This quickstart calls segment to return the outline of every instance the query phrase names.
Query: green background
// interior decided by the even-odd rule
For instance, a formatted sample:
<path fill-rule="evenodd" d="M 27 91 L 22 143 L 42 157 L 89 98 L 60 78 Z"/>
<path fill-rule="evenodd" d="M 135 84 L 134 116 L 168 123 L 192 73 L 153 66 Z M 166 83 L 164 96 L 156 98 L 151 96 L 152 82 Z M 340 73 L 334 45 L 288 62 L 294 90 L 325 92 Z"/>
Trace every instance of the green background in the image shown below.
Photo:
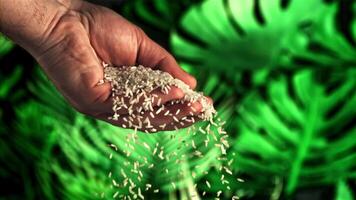
<path fill-rule="evenodd" d="M 144 29 L 149 36 L 169 50 L 177 59 L 182 67 L 198 78 L 198 89 L 213 98 L 220 117 L 227 122 L 225 128 L 229 135 L 230 148 L 227 153 L 228 160 L 234 159 L 230 167 L 232 171 L 230 190 L 223 190 L 220 199 L 230 199 L 234 194 L 243 199 L 323 199 L 350 200 L 356 197 L 356 2 L 349 0 L 340 1 L 322 0 L 185 0 L 178 1 L 162 0 L 131 0 L 122 3 L 106 1 L 107 5 Z M 118 172 L 128 162 L 139 160 L 148 152 L 141 146 L 137 146 L 134 154 L 129 158 L 109 148 L 107 144 L 113 142 L 124 150 L 126 135 L 131 132 L 82 115 L 71 108 L 47 79 L 31 56 L 10 41 L 0 35 L 0 199 L 98 199 L 104 191 L 104 199 L 110 199 L 118 189 L 114 189 L 108 177 L 108 171 Z M 144 193 L 147 199 L 188 199 L 192 191 L 198 192 L 201 199 L 214 199 L 222 186 L 220 180 L 221 172 L 208 167 L 212 163 L 217 166 L 225 162 L 211 159 L 219 153 L 213 148 L 204 151 L 205 159 L 187 159 L 178 166 L 173 162 L 162 162 L 154 157 L 149 161 L 156 164 L 156 168 L 143 170 L 145 179 L 137 184 L 152 184 L 161 191 L 158 195 L 150 191 Z M 186 141 L 202 141 L 201 135 L 187 135 L 182 131 L 151 135 L 139 134 L 140 139 L 152 147 L 158 142 L 165 147 L 166 152 L 173 151 L 181 144 L 170 135 L 182 136 Z M 183 169 L 185 178 L 177 179 L 177 168 Z M 161 175 L 159 169 L 169 169 L 169 173 Z M 190 149 L 182 148 L 178 153 L 189 153 Z M 170 184 L 173 179 L 177 184 L 177 189 L 172 188 Z M 213 187 L 207 188 L 204 181 L 208 179 Z M 109 153 L 114 153 L 113 160 L 108 159 Z M 196 165 L 206 166 L 198 170 L 194 169 Z M 190 173 L 195 170 L 198 175 L 194 178 Z M 120 173 L 114 173 L 114 177 L 120 180 Z M 233 181 L 237 178 L 243 178 L 244 182 Z M 128 193 L 121 188 L 120 193 Z"/>

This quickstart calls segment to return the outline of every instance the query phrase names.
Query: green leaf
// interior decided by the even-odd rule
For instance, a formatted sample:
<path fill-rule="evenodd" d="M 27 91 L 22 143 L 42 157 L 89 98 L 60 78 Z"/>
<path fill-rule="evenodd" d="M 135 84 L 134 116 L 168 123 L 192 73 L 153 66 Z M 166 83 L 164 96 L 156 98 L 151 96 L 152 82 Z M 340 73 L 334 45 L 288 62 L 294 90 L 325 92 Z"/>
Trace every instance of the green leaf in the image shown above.
<path fill-rule="evenodd" d="M 7 53 L 11 51 L 11 50 L 14 46 L 14 45 L 11 41 L 6 38 L 0 33 L 0 58 L 7 54 Z"/>
<path fill-rule="evenodd" d="M 28 88 L 43 106 L 43 108 L 57 116 L 59 121 L 63 123 L 68 123 L 74 121 L 75 112 L 73 108 L 69 106 L 62 95 L 57 91 L 55 87 L 41 70 L 39 66 L 37 66 L 34 72 L 33 76 L 35 77 L 33 81 L 28 83 Z"/>
<path fill-rule="evenodd" d="M 354 1 L 339 1 L 331 4 L 319 19 L 312 23 L 309 21 L 300 26 L 299 45 L 294 44 L 298 41 L 293 38 L 289 39 L 288 53 L 291 57 L 282 61 L 281 64 L 287 66 L 302 67 L 306 65 L 316 67 L 318 66 L 323 67 L 353 67 L 356 63 L 356 34 L 354 30 L 356 22 L 356 16 L 353 8 L 356 4 Z"/>
<path fill-rule="evenodd" d="M 137 0 L 135 1 L 130 1 L 126 2 L 123 6 L 123 10 L 122 14 L 126 17 L 136 22 L 140 23 L 140 25 L 148 28 L 149 29 L 155 29 L 160 31 L 169 32 L 172 26 L 174 26 L 182 13 L 186 9 L 195 4 L 203 0 L 187 0 L 179 1 L 157 0 L 153 0 L 149 1 L 145 0 Z"/>
<path fill-rule="evenodd" d="M 264 0 L 245 1 L 225 0 L 208 0 L 199 5 L 193 6 L 184 16 L 181 21 L 180 25 L 171 37 L 172 49 L 175 55 L 183 62 L 192 63 L 201 68 L 209 68 L 227 74 L 246 69 L 256 69 L 266 67 L 276 67 L 285 52 L 285 48 L 290 45 L 289 38 L 293 38 L 296 44 L 304 42 L 298 41 L 299 25 L 306 21 L 315 21 L 323 12 L 327 7 L 322 0 L 311 0 L 307 5 L 304 1 L 296 0 L 286 1 Z"/>
<path fill-rule="evenodd" d="M 356 154 L 353 150 L 356 146 L 356 141 L 352 139 L 356 137 L 356 129 L 354 121 L 356 117 L 356 95 L 355 91 L 356 85 L 355 70 L 350 70 L 344 74 L 343 79 L 333 79 L 335 75 L 325 79 L 322 73 L 309 70 L 302 70 L 288 78 L 282 75 L 267 84 L 265 88 L 248 96 L 238 109 L 239 115 L 235 125 L 240 134 L 236 139 L 233 146 L 237 155 L 235 169 L 251 177 L 252 184 L 258 190 L 271 184 L 271 177 L 281 177 L 285 183 L 285 194 L 290 195 L 299 187 L 305 186 L 335 183 L 336 178 L 350 178 L 356 175 L 355 167 L 356 159 Z"/>
<path fill-rule="evenodd" d="M 354 200 L 351 189 L 348 186 L 346 182 L 341 180 L 341 181 L 338 182 L 337 185 L 336 197 L 335 200 Z"/>
<path fill-rule="evenodd" d="M 21 77 L 23 69 L 22 66 L 16 66 L 15 70 L 12 73 L 9 77 L 2 77 L 0 74 L 0 76 L 2 80 L 0 83 L 0 98 L 2 99 L 6 99 L 4 98 L 9 96 L 10 89 L 11 90 L 14 86 L 15 84 L 19 82 L 19 80 Z"/>

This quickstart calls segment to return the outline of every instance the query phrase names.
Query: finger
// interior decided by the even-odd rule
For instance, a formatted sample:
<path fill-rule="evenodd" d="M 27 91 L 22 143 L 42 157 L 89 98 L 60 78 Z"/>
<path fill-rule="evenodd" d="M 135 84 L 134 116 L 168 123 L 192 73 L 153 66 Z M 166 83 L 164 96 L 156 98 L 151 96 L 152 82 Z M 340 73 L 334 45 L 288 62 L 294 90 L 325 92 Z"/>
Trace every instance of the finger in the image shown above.
<path fill-rule="evenodd" d="M 135 128 L 139 131 L 140 131 L 148 133 L 155 133 L 161 131 L 170 131 L 177 130 L 188 127 L 201 120 L 202 119 L 196 116 L 187 116 L 186 119 L 187 123 L 186 121 L 184 124 L 177 123 L 179 124 L 166 123 L 169 125 L 164 126 L 162 125 L 151 128 L 146 128 L 140 127 L 142 128 Z M 101 116 L 97 118 L 107 122 L 117 126 L 125 128 L 129 128 L 129 122 L 124 120 L 125 115 L 120 117 L 116 120 L 109 119 L 105 116 Z M 130 127 L 132 128 L 130 129 L 136 129 L 134 128 Z"/>
<path fill-rule="evenodd" d="M 207 100 L 209 105 L 213 105 L 213 99 L 210 97 L 205 96 L 205 97 Z"/>
<path fill-rule="evenodd" d="M 172 104 L 168 104 L 162 112 L 163 112 L 165 116 L 168 116 L 172 118 L 171 123 L 174 124 L 178 124 L 179 122 L 183 122 L 184 124 L 185 118 L 185 117 L 189 116 L 193 116 L 198 115 L 201 113 L 202 109 L 202 105 L 198 102 L 194 102 L 190 103 L 184 103 Z"/>
<path fill-rule="evenodd" d="M 177 124 L 172 124 L 172 123 L 167 125 L 164 130 L 160 129 L 159 131 L 167 131 L 178 130 L 184 128 L 186 128 L 193 125 L 195 123 L 202 120 L 202 119 L 196 116 L 187 116 L 185 119 L 185 121 L 182 125 L 181 123 Z"/>
<path fill-rule="evenodd" d="M 154 111 L 147 111 L 142 114 L 140 113 L 136 113 L 132 115 L 121 115 L 116 119 L 114 120 L 107 115 L 102 115 L 97 117 L 103 120 L 124 128 L 131 128 L 135 127 L 139 130 L 147 132 L 152 132 L 172 130 L 183 128 L 189 126 L 199 120 L 198 116 L 201 111 L 202 107 L 198 101 L 194 103 L 174 104 L 173 105 L 163 106 L 164 109 L 156 107 Z"/>
<path fill-rule="evenodd" d="M 129 120 L 130 117 L 127 115 L 120 116 L 118 119 L 114 120 L 107 117 L 107 115 L 103 116 L 102 114 L 102 116 L 98 116 L 98 118 L 104 121 L 108 122 L 112 124 L 120 127 L 127 128 L 135 129 L 148 133 L 154 133 L 160 131 L 167 131 L 176 130 L 190 126 L 201 119 L 196 116 L 186 116 L 185 121 L 182 123 L 176 123 L 172 121 L 172 117 L 166 116 L 155 116 L 155 118 L 151 118 L 153 117 L 147 115 L 143 116 L 136 116 L 136 117 Z M 147 124 L 147 120 L 153 120 L 148 123 Z M 135 124 L 134 126 L 131 124 Z"/>
<path fill-rule="evenodd" d="M 165 104 L 170 101 L 179 100 L 183 98 L 184 94 L 182 90 L 176 87 L 172 86 L 168 93 L 166 94 L 159 89 L 154 90 L 150 95 L 152 96 L 152 106 L 149 106 L 151 102 L 145 102 L 144 96 L 141 96 L 135 99 L 123 96 L 119 97 L 114 97 L 108 98 L 103 101 L 98 101 L 99 103 L 93 105 L 92 108 L 94 113 L 100 114 L 105 113 L 113 115 L 114 111 L 113 112 L 113 107 L 116 103 L 115 104 L 115 99 L 121 103 L 123 101 L 123 106 L 119 108 L 116 108 L 116 113 L 121 115 L 133 112 L 143 112 L 151 107 L 154 107 Z"/>
<path fill-rule="evenodd" d="M 174 130 L 187 127 L 190 126 L 195 123 L 202 120 L 202 118 L 198 116 L 202 113 L 203 109 L 202 104 L 198 101 L 196 102 L 187 103 L 181 104 L 177 104 L 171 105 L 166 107 L 166 110 L 170 110 L 168 116 L 172 116 L 173 120 L 164 128 L 166 129 L 159 129 L 162 130 Z M 206 97 L 208 102 L 208 104 L 212 104 L 213 102 L 211 98 L 210 97 Z"/>
<path fill-rule="evenodd" d="M 169 73 L 175 78 L 180 79 L 188 85 L 193 89 L 196 87 L 196 79 L 181 68 L 171 54 L 170 54 L 164 49 L 159 45 L 153 41 L 142 32 L 142 39 L 140 43 L 137 59 L 137 63 L 145 66 L 149 66 Z"/>
<path fill-rule="evenodd" d="M 200 120 L 201 119 L 197 116 L 202 112 L 202 105 L 198 102 L 195 102 L 191 103 L 185 103 L 181 104 L 181 103 L 166 106 L 163 112 L 165 116 L 168 116 L 170 120 L 171 121 L 167 122 L 165 127 L 159 126 L 159 130 L 174 130 L 187 127 L 191 125 Z M 156 118 L 152 120 L 161 120 Z"/>

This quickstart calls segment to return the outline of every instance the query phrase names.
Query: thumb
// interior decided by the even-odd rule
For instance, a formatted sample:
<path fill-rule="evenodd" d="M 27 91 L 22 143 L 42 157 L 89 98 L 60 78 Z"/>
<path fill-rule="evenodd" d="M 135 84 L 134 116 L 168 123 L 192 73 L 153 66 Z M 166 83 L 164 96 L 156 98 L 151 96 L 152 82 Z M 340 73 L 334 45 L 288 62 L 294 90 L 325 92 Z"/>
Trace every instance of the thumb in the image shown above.
<path fill-rule="evenodd" d="M 175 78 L 180 79 L 188 85 L 193 89 L 196 87 L 196 79 L 192 76 L 183 70 L 178 64 L 172 55 L 159 45 L 152 40 L 140 29 L 139 34 L 139 46 L 137 56 L 137 64 L 151 67 L 154 69 L 158 69 L 166 72 L 170 74 Z"/>

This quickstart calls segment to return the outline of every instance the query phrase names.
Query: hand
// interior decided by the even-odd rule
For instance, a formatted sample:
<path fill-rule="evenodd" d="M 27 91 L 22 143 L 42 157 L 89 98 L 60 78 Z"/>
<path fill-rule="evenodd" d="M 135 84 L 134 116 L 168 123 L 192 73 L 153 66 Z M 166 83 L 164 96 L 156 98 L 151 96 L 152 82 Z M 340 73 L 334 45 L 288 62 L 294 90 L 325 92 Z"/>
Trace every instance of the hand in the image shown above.
<path fill-rule="evenodd" d="M 41 39 L 40 45 L 31 52 L 58 89 L 73 106 L 79 111 L 83 113 L 109 122 L 121 126 L 125 123 L 122 119 L 128 111 L 122 110 L 121 117 L 116 122 L 107 118 L 113 114 L 112 108 L 111 89 L 109 82 L 98 86 L 99 80 L 103 79 L 103 68 L 101 64 L 102 61 L 118 66 L 127 66 L 140 64 L 144 66 L 156 68 L 169 73 L 174 77 L 182 80 L 192 88 L 196 85 L 195 79 L 180 68 L 173 57 L 169 53 L 146 36 L 142 30 L 129 22 L 119 15 L 109 9 L 80 1 L 73 1 L 65 3 L 66 9 L 62 14 L 56 16 L 50 24 L 48 30 L 43 31 L 44 35 Z M 173 114 L 175 110 L 180 109 L 178 119 L 189 116 L 192 111 L 196 116 L 202 110 L 201 105 L 197 102 L 189 106 L 185 104 L 166 106 L 166 109 L 170 109 Z M 172 130 L 175 126 L 179 128 L 183 127 L 179 123 L 175 123 L 171 117 L 160 115 L 152 119 L 147 112 L 142 115 L 149 117 L 152 125 L 158 130 L 163 130 L 158 126 L 163 123 L 170 124 L 163 129 L 167 130 Z M 180 99 L 184 96 L 183 92 L 177 88 L 172 88 L 169 93 L 165 95 L 159 91 L 153 91 L 162 99 L 162 103 Z M 192 124 L 185 123 L 184 127 Z"/>

